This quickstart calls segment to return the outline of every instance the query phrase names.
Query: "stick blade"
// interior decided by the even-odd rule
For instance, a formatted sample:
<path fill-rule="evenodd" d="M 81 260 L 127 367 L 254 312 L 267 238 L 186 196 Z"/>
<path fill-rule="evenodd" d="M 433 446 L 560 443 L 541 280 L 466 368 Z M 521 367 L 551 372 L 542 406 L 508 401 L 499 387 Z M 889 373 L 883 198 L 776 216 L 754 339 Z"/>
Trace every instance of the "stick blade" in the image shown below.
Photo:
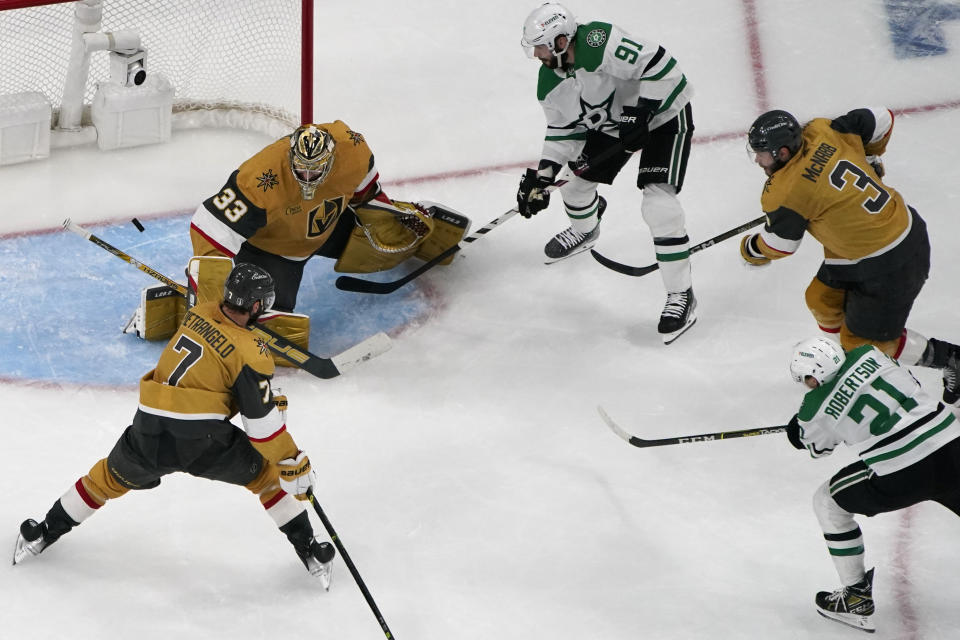
<path fill-rule="evenodd" d="M 360 293 L 381 294 L 386 294 L 391 293 L 407 282 L 403 279 L 392 282 L 380 282 L 367 280 L 350 276 L 340 276 L 335 280 L 335 285 L 337 289 L 344 291 Z"/>
<path fill-rule="evenodd" d="M 597 262 L 607 268 L 622 274 L 637 277 L 651 273 L 659 269 L 659 263 L 655 263 L 644 267 L 634 267 L 617 262 L 604 256 L 595 250 L 591 248 L 591 254 Z"/>
<path fill-rule="evenodd" d="M 385 332 L 379 332 L 332 358 L 333 363 L 341 373 L 353 368 L 359 364 L 378 356 L 384 353 L 392 348 L 392 340 Z"/>

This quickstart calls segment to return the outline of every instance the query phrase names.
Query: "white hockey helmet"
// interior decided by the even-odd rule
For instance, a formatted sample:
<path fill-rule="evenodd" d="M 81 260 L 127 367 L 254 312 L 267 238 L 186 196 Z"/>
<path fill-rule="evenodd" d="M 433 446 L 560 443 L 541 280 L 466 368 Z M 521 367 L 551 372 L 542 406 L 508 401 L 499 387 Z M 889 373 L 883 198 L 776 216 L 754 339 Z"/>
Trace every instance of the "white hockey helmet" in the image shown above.
<path fill-rule="evenodd" d="M 534 46 L 545 45 L 552 54 L 559 58 L 567 49 L 576 34 L 577 24 L 572 13 L 559 3 L 546 3 L 531 12 L 525 20 L 523 26 L 521 44 L 529 58 L 534 58 Z M 561 50 L 556 50 L 556 39 L 560 36 L 567 36 L 567 45 Z"/>
<path fill-rule="evenodd" d="M 813 377 L 821 385 L 832 381 L 841 367 L 845 359 L 845 354 L 841 346 L 834 341 L 823 337 L 813 337 L 795 344 L 790 364 L 790 369 L 793 379 L 797 382 L 803 384 L 807 376 Z"/>

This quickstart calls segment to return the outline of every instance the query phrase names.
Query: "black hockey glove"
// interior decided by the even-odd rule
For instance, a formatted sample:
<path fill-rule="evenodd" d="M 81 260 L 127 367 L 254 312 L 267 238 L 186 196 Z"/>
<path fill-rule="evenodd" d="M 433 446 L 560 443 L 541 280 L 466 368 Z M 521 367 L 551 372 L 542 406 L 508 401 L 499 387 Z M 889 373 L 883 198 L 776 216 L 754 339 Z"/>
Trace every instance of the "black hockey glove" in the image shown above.
<path fill-rule="evenodd" d="M 517 204 L 518 210 L 523 217 L 529 218 L 549 206 L 550 193 L 544 189 L 553 183 L 553 178 L 559 169 L 558 164 L 545 160 L 541 160 L 539 170 L 527 169 L 521 180 L 517 194 Z"/>
<path fill-rule="evenodd" d="M 787 437 L 791 445 L 798 450 L 804 450 L 805 448 L 800 439 L 800 428 L 797 413 L 790 420 L 786 428 Z"/>
<path fill-rule="evenodd" d="M 619 136 L 624 149 L 629 152 L 635 152 L 642 148 L 649 138 L 649 123 L 660 103 L 655 100 L 641 98 L 637 106 L 624 106 L 621 113 L 619 127 Z"/>

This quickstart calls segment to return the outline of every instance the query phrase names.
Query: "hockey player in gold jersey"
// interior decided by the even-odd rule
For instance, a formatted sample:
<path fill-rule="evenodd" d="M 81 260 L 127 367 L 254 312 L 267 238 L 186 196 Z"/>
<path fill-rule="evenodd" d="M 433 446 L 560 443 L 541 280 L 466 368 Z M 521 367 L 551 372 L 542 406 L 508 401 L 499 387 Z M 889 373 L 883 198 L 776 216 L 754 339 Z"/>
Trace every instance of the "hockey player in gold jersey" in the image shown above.
<path fill-rule="evenodd" d="M 107 457 L 99 461 L 56 501 L 41 522 L 29 519 L 21 524 L 13 564 L 38 554 L 110 501 L 130 491 L 156 488 L 165 474 L 180 472 L 242 486 L 253 492 L 292 545 L 306 568 L 329 586 L 330 570 L 335 551 L 329 543 L 316 541 L 303 501 L 315 478 L 307 455 L 299 450 L 285 425 L 285 398 L 274 395 L 270 385 L 275 366 L 266 349 L 247 328 L 273 304 L 274 288 L 270 275 L 255 265 L 239 264 L 231 271 L 224 286 L 223 302 L 206 302 L 192 308 L 160 356 L 157 366 L 140 380 L 139 406 L 132 421 Z M 229 422 L 238 412 L 244 429 Z"/>
<path fill-rule="evenodd" d="M 225 256 L 261 266 L 272 275 L 276 284 L 276 311 L 293 312 L 305 262 L 314 255 L 336 259 L 335 270 L 343 272 L 371 272 L 389 269 L 414 256 L 427 261 L 457 243 L 468 230 L 468 218 L 434 203 L 419 204 L 390 200 L 382 190 L 373 155 L 363 135 L 339 120 L 331 123 L 305 125 L 261 150 L 234 170 L 221 190 L 198 206 L 189 228 L 195 256 Z"/>
<path fill-rule="evenodd" d="M 823 245 L 824 260 L 806 292 L 806 302 L 821 330 L 839 340 L 846 352 L 868 343 L 905 364 L 943 369 L 944 401 L 955 406 L 960 402 L 960 346 L 924 336 L 906 328 L 909 312 L 927 277 L 930 264 L 930 247 L 925 222 L 914 208 L 907 205 L 900 193 L 883 182 L 884 170 L 879 158 L 885 151 L 895 123 L 892 112 L 885 108 L 860 108 L 833 119 L 817 118 L 802 126 L 788 111 L 775 110 L 759 115 L 748 132 L 748 144 L 767 176 L 760 202 L 767 218 L 763 231 L 743 237 L 740 248 L 742 258 L 750 265 L 761 266 L 795 253 L 806 231 Z"/>

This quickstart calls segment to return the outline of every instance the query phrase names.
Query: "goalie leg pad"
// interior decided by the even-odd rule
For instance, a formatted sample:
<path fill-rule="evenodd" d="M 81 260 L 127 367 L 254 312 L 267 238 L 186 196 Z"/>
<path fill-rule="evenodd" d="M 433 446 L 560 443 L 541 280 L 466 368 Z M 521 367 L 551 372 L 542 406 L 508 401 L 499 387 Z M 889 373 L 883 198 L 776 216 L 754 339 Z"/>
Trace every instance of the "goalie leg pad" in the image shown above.
<path fill-rule="evenodd" d="M 233 262 L 231 258 L 219 256 L 194 256 L 189 260 L 187 271 L 189 280 L 188 287 L 191 299 L 190 306 L 209 301 L 220 301 L 223 296 L 223 286 L 226 279 L 233 267 Z"/>
<path fill-rule="evenodd" d="M 427 212 L 411 203 L 399 201 L 387 204 L 375 200 L 355 208 L 357 223 L 334 267 L 336 272 L 368 273 L 392 269 L 416 253 L 417 248 L 434 230 L 434 221 Z"/>
<path fill-rule="evenodd" d="M 162 283 L 144 288 L 141 292 L 140 302 L 135 312 L 124 328 L 122 333 L 131 333 L 144 340 L 167 340 L 174 334 L 182 321 L 186 307 L 186 300 L 174 289 Z"/>
<path fill-rule="evenodd" d="M 303 351 L 309 351 L 310 323 L 310 317 L 303 314 L 269 311 L 258 319 L 257 323 L 269 329 L 290 341 Z M 272 351 L 270 351 L 276 366 L 296 367 L 297 365 Z"/>
<path fill-rule="evenodd" d="M 427 201 L 423 201 L 419 203 L 430 215 L 434 223 L 433 231 L 421 242 L 414 256 L 427 262 L 461 241 L 468 233 L 472 222 L 468 217 L 441 204 Z M 443 265 L 450 264 L 455 257 L 452 255 L 438 264 Z"/>

